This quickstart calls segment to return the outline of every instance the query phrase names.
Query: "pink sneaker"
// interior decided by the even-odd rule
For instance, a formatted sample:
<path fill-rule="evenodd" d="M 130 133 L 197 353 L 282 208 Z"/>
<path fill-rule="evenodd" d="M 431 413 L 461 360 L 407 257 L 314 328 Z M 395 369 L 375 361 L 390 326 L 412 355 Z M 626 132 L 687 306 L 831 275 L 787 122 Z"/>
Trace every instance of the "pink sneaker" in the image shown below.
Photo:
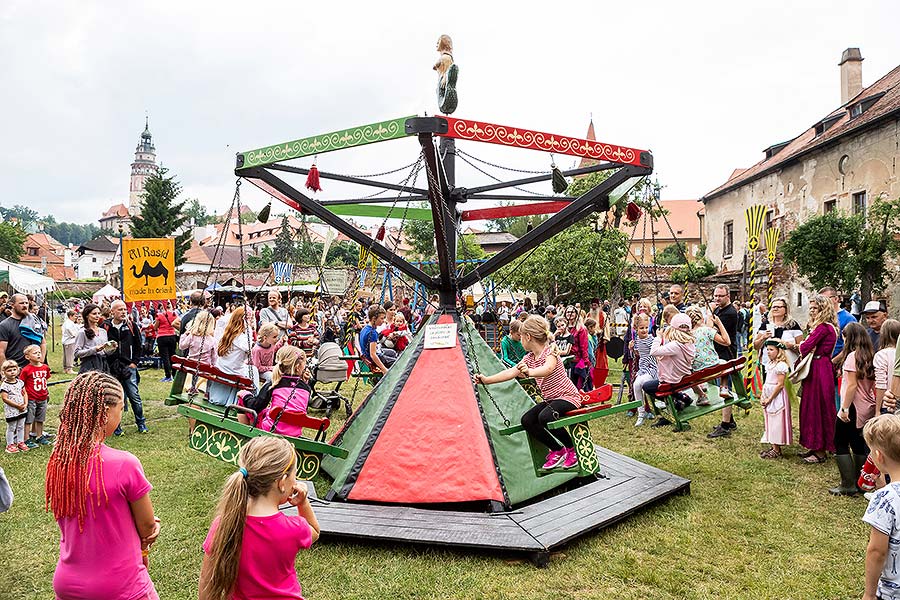
<path fill-rule="evenodd" d="M 18 449 L 19 447 L 20 452 L 27 452 L 29 449 L 25 442 L 19 442 L 17 445 Z"/>
<path fill-rule="evenodd" d="M 552 451 L 548 453 L 546 461 L 543 466 L 543 469 L 552 469 L 558 466 L 564 462 L 566 458 L 567 454 L 566 449 L 559 449 L 561 450 Z"/>
<path fill-rule="evenodd" d="M 19 453 L 20 451 L 17 445 L 15 444 L 8 444 L 6 448 L 6 453 L 14 454 L 15 453 Z"/>
<path fill-rule="evenodd" d="M 578 458 L 576 452 L 574 448 L 565 449 L 566 454 L 563 463 L 563 468 L 568 469 L 577 466 L 578 462 Z"/>

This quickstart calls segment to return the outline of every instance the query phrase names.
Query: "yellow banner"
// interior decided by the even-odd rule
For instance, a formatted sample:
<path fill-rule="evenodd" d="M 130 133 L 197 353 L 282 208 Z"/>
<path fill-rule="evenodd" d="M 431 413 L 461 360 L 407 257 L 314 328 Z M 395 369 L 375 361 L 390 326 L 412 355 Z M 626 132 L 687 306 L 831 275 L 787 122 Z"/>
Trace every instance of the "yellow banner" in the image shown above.
<path fill-rule="evenodd" d="M 123 239 L 123 292 L 125 301 L 133 302 L 174 299 L 176 295 L 175 275 L 174 239 L 164 238 L 160 239 Z"/>

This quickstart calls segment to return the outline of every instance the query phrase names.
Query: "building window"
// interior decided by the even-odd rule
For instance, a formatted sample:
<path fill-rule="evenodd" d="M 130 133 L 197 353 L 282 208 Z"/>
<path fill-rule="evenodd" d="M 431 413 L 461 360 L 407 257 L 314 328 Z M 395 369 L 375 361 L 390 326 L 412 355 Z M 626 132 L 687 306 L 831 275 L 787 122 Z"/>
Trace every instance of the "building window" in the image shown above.
<path fill-rule="evenodd" d="M 798 307 L 802 307 L 803 303 L 803 299 L 801 291 L 797 293 L 797 297 L 796 306 Z"/>
<path fill-rule="evenodd" d="M 27 248 L 27 255 L 30 256 L 37 256 L 38 254 L 38 248 L 34 247 L 31 247 Z"/>
<path fill-rule="evenodd" d="M 727 258 L 733 256 L 733 228 L 734 226 L 733 221 L 727 221 L 724 225 L 723 257 Z"/>
<path fill-rule="evenodd" d="M 634 250 L 633 254 L 637 257 L 641 256 L 642 252 L 642 250 L 640 246 L 636 246 L 634 249 Z"/>
<path fill-rule="evenodd" d="M 866 211 L 867 195 L 866 190 L 852 194 L 852 211 L 853 215 L 861 215 L 864 219 L 866 216 Z"/>
<path fill-rule="evenodd" d="M 824 202 L 824 214 L 833 213 L 837 208 L 837 199 L 832 199 L 834 200 L 829 200 Z"/>

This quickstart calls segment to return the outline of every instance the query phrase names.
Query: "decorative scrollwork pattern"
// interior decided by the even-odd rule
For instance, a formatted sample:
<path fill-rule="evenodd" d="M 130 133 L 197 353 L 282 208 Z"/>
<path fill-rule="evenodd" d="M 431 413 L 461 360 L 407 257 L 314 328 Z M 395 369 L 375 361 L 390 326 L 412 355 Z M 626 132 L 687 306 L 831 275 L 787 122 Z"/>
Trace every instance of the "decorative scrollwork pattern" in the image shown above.
<path fill-rule="evenodd" d="M 319 471 L 321 459 L 320 455 L 313 453 L 298 451 L 298 478 L 309 480 L 313 479 Z"/>
<path fill-rule="evenodd" d="M 574 442 L 579 465 L 579 469 L 582 474 L 592 474 L 600 471 L 600 466 L 595 447 L 590 434 L 589 426 L 585 423 L 577 423 L 571 427 L 570 432 Z"/>
<path fill-rule="evenodd" d="M 445 136 L 555 153 L 611 162 L 641 166 L 641 150 L 600 142 L 519 128 L 451 117 L 446 117 L 449 128 Z"/>
<path fill-rule="evenodd" d="M 215 428 L 201 422 L 197 422 L 191 435 L 189 443 L 191 448 L 217 459 L 236 465 L 238 456 L 243 442 L 242 438 L 227 430 Z"/>
<path fill-rule="evenodd" d="M 405 137 L 405 123 L 411 116 L 361 126 L 283 143 L 242 153 L 244 158 L 243 168 L 258 166 L 372 143 Z"/>

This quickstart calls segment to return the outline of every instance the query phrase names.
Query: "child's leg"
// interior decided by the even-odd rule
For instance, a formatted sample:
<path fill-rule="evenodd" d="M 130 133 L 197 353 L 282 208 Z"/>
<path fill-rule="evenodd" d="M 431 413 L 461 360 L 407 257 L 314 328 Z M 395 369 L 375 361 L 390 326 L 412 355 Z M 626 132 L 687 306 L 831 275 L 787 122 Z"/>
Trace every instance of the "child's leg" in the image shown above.
<path fill-rule="evenodd" d="M 15 435 L 16 439 L 16 443 L 21 443 L 25 441 L 25 419 L 19 418 L 16 423 L 16 430 Z"/>
<path fill-rule="evenodd" d="M 37 408 L 37 403 L 30 399 L 27 403 L 27 415 L 25 421 L 24 432 L 24 436 L 29 439 L 33 439 L 37 437 L 33 430 L 32 425 L 35 421 L 35 415 Z"/>
<path fill-rule="evenodd" d="M 547 435 L 556 439 L 561 443 L 564 448 L 574 448 L 574 443 L 566 428 L 561 428 L 551 431 L 547 428 L 547 424 L 560 418 L 575 407 L 572 404 L 564 400 L 553 400 L 548 402 L 538 415 L 538 422 L 541 428 Z"/>
<path fill-rule="evenodd" d="M 647 372 L 643 374 L 639 374 L 635 379 L 632 386 L 635 400 L 642 400 L 642 404 L 638 411 L 644 412 L 648 409 L 648 405 L 643 393 L 643 385 L 652 378 Z"/>
<path fill-rule="evenodd" d="M 521 418 L 521 424 L 528 434 L 541 443 L 546 446 L 552 451 L 562 450 L 563 446 L 554 436 L 552 436 L 544 426 L 549 420 L 542 423 L 540 419 L 541 412 L 548 408 L 548 404 L 544 402 L 536 405 L 524 413 Z"/>
<path fill-rule="evenodd" d="M 6 435 L 6 446 L 18 444 L 17 433 L 18 425 L 21 419 L 13 419 L 11 420 L 7 420 Z"/>

